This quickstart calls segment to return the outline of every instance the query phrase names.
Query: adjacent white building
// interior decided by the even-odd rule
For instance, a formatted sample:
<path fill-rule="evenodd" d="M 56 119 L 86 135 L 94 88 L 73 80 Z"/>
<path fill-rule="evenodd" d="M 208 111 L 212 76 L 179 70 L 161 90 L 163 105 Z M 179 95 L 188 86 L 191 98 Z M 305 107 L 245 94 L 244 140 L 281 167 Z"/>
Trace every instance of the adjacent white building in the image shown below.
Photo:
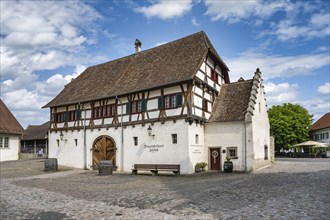
<path fill-rule="evenodd" d="M 324 115 L 312 125 L 309 131 L 310 136 L 312 140 L 328 144 L 330 145 L 330 112 L 329 112 Z"/>
<path fill-rule="evenodd" d="M 18 160 L 19 158 L 19 153 L 20 141 L 23 134 L 24 130 L 20 124 L 1 99 L 0 100 L 0 161 Z"/>
<path fill-rule="evenodd" d="M 270 165 L 269 152 L 269 124 L 260 72 L 258 68 L 253 79 L 230 83 L 228 73 L 229 69 L 219 56 L 203 31 L 145 51 L 141 50 L 141 42 L 136 40 L 136 53 L 129 56 L 87 68 L 83 73 L 71 82 L 50 102 L 45 107 L 50 107 L 49 157 L 58 159 L 59 164 L 81 168 L 96 168 L 101 160 L 111 160 L 118 171 L 131 171 L 133 164 L 180 164 L 182 173 L 193 173 L 196 162 L 207 162 L 209 170 L 222 170 L 226 156 L 230 156 L 234 164 L 234 170 L 247 171 L 255 170 Z"/>

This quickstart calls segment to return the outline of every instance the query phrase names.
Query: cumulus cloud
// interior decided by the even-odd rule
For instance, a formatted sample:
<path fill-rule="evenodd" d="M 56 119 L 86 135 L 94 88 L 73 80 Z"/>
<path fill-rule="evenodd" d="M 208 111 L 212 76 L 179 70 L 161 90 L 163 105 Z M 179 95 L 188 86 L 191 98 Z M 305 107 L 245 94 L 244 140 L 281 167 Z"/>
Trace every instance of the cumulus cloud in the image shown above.
<path fill-rule="evenodd" d="M 314 70 L 317 70 L 330 64 L 329 53 L 306 54 L 294 56 L 269 55 L 261 53 L 248 52 L 241 53 L 239 57 L 227 59 L 226 62 L 231 72 L 230 76 L 232 81 L 236 81 L 238 78 L 247 74 L 253 74 L 258 67 L 263 74 L 263 79 L 271 79 L 281 77 L 285 78 L 294 76 L 299 75 L 305 75 L 312 74 Z"/>
<path fill-rule="evenodd" d="M 326 113 L 330 111 L 330 100 L 328 99 L 316 98 L 311 99 L 302 101 L 299 101 L 296 103 L 301 105 L 309 111 L 309 113 L 313 114 L 314 118 L 313 116 L 314 120 L 317 119 L 318 119 Z"/>
<path fill-rule="evenodd" d="M 144 14 L 147 18 L 157 17 L 163 20 L 167 20 L 179 17 L 187 13 L 191 10 L 192 6 L 192 0 L 169 1 L 166 0 L 158 0 L 153 4 L 149 6 L 138 7 L 134 9 L 136 12 Z"/>
<path fill-rule="evenodd" d="M 238 1 L 240 2 L 234 1 L 223 1 L 205 0 L 205 4 L 207 8 L 206 15 L 210 16 L 213 21 L 221 20 L 226 21 L 230 23 L 234 23 L 250 17 L 261 17 L 265 19 L 276 12 L 280 10 L 284 10 L 288 4 L 286 1 L 266 2 L 260 0 Z"/>
<path fill-rule="evenodd" d="M 285 103 L 294 102 L 296 99 L 298 95 L 298 91 L 299 87 L 297 84 L 293 84 L 285 83 L 275 84 L 271 82 L 269 82 L 264 84 L 264 90 L 266 94 L 267 102 L 269 106 L 282 104 Z"/>
<path fill-rule="evenodd" d="M 330 18 L 330 14 L 328 13 L 326 14 L 316 14 L 311 16 L 311 20 L 306 24 L 308 25 L 301 26 L 299 23 L 292 20 L 286 20 L 282 21 L 276 26 L 274 31 L 271 34 L 276 35 L 279 40 L 284 41 L 285 41 L 301 37 L 303 37 L 307 39 L 316 38 L 322 38 L 330 35 L 330 21 L 329 23 Z"/>
<path fill-rule="evenodd" d="M 200 26 L 200 22 L 199 24 L 194 16 L 191 20 L 191 23 L 195 26 Z"/>
<path fill-rule="evenodd" d="M 318 87 L 317 92 L 321 95 L 330 95 L 330 83 L 328 82 L 326 83 L 325 84 Z"/>
<path fill-rule="evenodd" d="M 35 74 L 27 71 L 23 72 L 19 76 L 12 80 L 13 79 L 6 80 L 1 83 L 2 92 L 1 97 L 6 104 L 13 112 L 23 126 L 24 126 L 30 123 L 41 124 L 48 120 L 49 120 L 49 109 L 40 109 L 47 103 L 65 87 L 63 86 L 68 83 L 73 79 L 79 76 L 86 68 L 85 66 L 81 65 L 77 65 L 73 73 L 66 75 L 60 74 L 56 74 L 43 81 L 38 80 L 38 76 Z"/>

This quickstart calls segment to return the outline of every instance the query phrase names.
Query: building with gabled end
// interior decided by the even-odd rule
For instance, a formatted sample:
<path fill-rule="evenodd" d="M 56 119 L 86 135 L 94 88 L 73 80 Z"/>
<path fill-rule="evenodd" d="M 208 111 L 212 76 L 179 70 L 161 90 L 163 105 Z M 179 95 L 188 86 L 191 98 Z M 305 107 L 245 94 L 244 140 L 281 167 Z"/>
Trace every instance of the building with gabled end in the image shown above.
<path fill-rule="evenodd" d="M 19 158 L 19 153 L 20 141 L 23 134 L 24 130 L 13 114 L 10 111 L 1 99 L 0 100 L 0 161 L 18 160 Z"/>
<path fill-rule="evenodd" d="M 328 144 L 330 145 L 330 112 L 324 114 L 321 118 L 314 123 L 309 130 L 309 134 L 312 140 Z"/>
<path fill-rule="evenodd" d="M 49 157 L 57 158 L 59 164 L 81 168 L 96 168 L 101 160 L 112 160 L 114 167 L 121 171 L 131 171 L 133 164 L 177 164 L 181 166 L 181 173 L 193 173 L 197 162 L 207 162 L 209 170 L 224 170 L 222 165 L 228 155 L 234 163 L 234 170 L 249 171 L 270 165 L 269 154 L 269 124 L 262 84 L 261 73 L 257 70 L 252 80 L 230 83 L 228 69 L 203 31 L 186 37 L 148 50 L 143 51 L 139 40 L 135 41 L 136 53 L 129 56 L 87 68 L 82 74 L 72 81 L 51 101 L 45 107 L 50 107 Z"/>
<path fill-rule="evenodd" d="M 24 130 L 24 134 L 22 139 L 21 141 L 21 145 L 20 158 L 23 159 L 48 158 L 48 131 L 50 127 L 50 122 L 45 122 L 44 124 L 40 125 L 28 125 L 28 127 Z"/>

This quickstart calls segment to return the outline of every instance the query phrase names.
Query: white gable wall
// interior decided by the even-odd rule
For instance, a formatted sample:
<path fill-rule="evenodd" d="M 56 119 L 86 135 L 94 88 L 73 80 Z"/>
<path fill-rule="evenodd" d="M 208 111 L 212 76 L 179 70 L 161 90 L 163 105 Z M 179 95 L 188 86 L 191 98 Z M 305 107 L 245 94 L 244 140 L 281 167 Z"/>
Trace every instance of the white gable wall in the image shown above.
<path fill-rule="evenodd" d="M 18 160 L 19 158 L 19 151 L 20 141 L 20 137 L 19 135 L 5 134 L 0 134 L 1 137 L 9 137 L 9 147 L 7 148 L 0 148 L 0 161 Z"/>

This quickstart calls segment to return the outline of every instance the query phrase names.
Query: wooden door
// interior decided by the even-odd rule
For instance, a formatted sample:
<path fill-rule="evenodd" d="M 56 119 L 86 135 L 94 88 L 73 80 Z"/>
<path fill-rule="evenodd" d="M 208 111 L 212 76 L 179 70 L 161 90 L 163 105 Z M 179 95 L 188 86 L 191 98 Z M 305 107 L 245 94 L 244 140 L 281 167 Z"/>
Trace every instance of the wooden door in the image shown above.
<path fill-rule="evenodd" d="M 93 146 L 93 169 L 97 169 L 100 161 L 103 160 L 112 160 L 113 166 L 115 170 L 116 166 L 116 150 L 114 142 L 110 137 L 106 136 L 101 136 L 95 140 Z"/>
<path fill-rule="evenodd" d="M 210 148 L 210 166 L 211 170 L 220 170 L 221 168 L 220 164 L 221 166 L 220 156 L 221 156 L 220 152 L 220 148 Z"/>

